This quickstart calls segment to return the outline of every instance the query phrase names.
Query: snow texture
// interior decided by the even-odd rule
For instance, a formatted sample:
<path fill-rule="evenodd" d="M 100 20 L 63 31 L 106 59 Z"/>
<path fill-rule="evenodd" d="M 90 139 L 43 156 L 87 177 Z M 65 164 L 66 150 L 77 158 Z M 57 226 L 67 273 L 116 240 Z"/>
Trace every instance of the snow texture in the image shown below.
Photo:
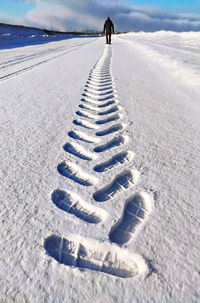
<path fill-rule="evenodd" d="M 199 218 L 200 148 L 200 90 L 198 84 L 200 80 L 200 37 L 199 33 L 158 32 L 154 33 L 132 33 L 114 36 L 112 45 L 105 45 L 104 38 L 79 38 L 23 47 L 5 46 L 0 51 L 0 129 L 1 195 L 0 212 L 1 216 L 0 263 L 0 302 L 35 302 L 101 303 L 164 302 L 198 302 L 200 298 L 199 238 L 200 226 Z"/>
<path fill-rule="evenodd" d="M 20 47 L 31 45 L 35 45 L 48 43 L 49 42 L 70 39 L 82 36 L 82 38 L 87 37 L 87 35 L 81 35 L 77 33 L 67 33 L 57 32 L 49 30 L 33 28 L 30 27 L 9 25 L 9 24 L 0 23 L 0 49 L 4 49 Z"/>

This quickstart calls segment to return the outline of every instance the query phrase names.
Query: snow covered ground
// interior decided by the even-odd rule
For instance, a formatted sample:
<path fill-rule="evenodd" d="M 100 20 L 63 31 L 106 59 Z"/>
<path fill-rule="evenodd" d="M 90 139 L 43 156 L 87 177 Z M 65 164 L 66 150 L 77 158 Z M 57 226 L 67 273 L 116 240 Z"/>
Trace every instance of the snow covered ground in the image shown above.
<path fill-rule="evenodd" d="M 199 81 L 200 33 L 160 33 L 132 33 L 113 37 L 113 44 L 107 47 L 103 38 L 79 38 L 25 47 L 0 50 L 0 126 L 1 132 L 0 141 L 1 183 L 0 200 L 1 228 L 0 251 L 0 302 L 79 302 L 84 303 L 181 302 L 196 302 L 200 301 L 199 204 L 200 162 L 199 158 L 200 144 L 200 96 Z"/>
<path fill-rule="evenodd" d="M 0 49 L 4 49 L 20 47 L 31 45 L 35 45 L 42 44 L 54 41 L 57 41 L 65 39 L 69 39 L 73 38 L 78 37 L 78 32 L 77 34 L 56 32 L 48 30 L 42 29 L 33 28 L 21 26 L 17 26 L 6 24 L 0 23 Z"/>

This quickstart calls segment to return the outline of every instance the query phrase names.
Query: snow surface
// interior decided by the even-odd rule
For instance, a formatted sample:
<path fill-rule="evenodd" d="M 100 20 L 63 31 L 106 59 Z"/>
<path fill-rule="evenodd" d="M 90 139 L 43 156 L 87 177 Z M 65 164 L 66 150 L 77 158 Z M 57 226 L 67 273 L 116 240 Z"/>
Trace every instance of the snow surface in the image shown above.
<path fill-rule="evenodd" d="M 1 215 L 0 266 L 0 302 L 95 302 L 99 303 L 166 302 L 198 302 L 200 298 L 199 209 L 199 191 L 200 109 L 199 69 L 200 33 L 183 33 L 160 32 L 156 33 L 136 33 L 114 36 L 112 46 L 104 45 L 104 38 L 80 38 L 18 48 L 0 50 L 0 122 L 1 199 L 0 210 Z"/>
<path fill-rule="evenodd" d="M 9 48 L 23 47 L 23 46 L 47 43 L 49 42 L 69 39 L 73 38 L 78 37 L 78 34 L 56 32 L 48 30 L 43 29 L 32 28 L 21 26 L 17 26 L 1 23 L 0 24 L 0 49 Z M 85 37 L 88 35 L 85 35 L 81 37 Z M 79 36 L 80 38 L 80 33 Z"/>

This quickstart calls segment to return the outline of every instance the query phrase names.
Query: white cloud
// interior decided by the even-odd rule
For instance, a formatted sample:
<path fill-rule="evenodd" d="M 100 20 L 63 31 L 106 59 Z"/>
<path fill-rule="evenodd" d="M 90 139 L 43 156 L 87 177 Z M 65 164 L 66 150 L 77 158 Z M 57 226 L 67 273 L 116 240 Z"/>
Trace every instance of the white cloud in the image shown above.
<path fill-rule="evenodd" d="M 85 29 L 91 29 L 102 30 L 104 21 L 108 15 L 114 22 L 117 30 L 122 31 L 135 31 L 142 30 L 146 31 L 165 30 L 181 31 L 196 30 L 200 30 L 200 14 L 177 14 L 169 13 L 148 7 L 137 6 L 121 4 L 121 2 L 117 0 L 104 1 L 96 0 L 35 0 L 26 0 L 35 2 L 35 8 L 27 13 L 26 25 L 50 28 L 51 29 L 67 31 Z"/>
<path fill-rule="evenodd" d="M 84 14 L 80 12 L 64 6 L 58 5 L 48 5 L 44 3 L 39 3 L 34 10 L 28 12 L 27 17 L 27 21 L 31 24 L 35 26 L 44 27 L 51 29 L 66 31 L 79 30 L 84 28 L 88 28 L 97 29 L 99 22 L 103 22 L 98 16 L 94 16 L 90 14 L 84 13 Z"/>

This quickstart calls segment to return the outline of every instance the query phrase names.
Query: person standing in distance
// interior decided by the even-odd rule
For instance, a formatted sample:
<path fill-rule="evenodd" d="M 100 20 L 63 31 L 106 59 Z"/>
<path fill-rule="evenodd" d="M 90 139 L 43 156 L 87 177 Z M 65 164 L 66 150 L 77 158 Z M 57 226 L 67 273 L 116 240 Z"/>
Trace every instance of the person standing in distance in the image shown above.
<path fill-rule="evenodd" d="M 114 33 L 114 26 L 112 20 L 108 17 L 104 24 L 104 29 L 103 31 L 105 35 L 106 33 L 106 44 L 111 44 L 111 34 Z"/>

